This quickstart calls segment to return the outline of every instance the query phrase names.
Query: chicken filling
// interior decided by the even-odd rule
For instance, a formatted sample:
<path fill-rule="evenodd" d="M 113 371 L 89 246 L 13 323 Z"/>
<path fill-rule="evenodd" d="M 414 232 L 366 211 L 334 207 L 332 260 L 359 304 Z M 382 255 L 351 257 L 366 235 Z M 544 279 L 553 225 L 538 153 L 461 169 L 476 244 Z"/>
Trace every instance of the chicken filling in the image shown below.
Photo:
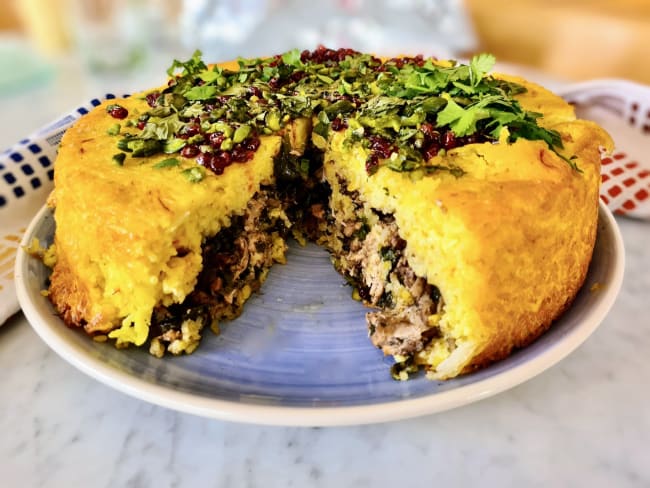
<path fill-rule="evenodd" d="M 393 216 L 366 206 L 361 202 L 357 191 L 348 191 L 346 180 L 338 178 L 336 197 L 332 202 L 331 231 L 328 242 L 336 268 L 347 278 L 354 288 L 354 296 L 370 307 L 379 309 L 366 314 L 369 335 L 372 343 L 386 354 L 397 358 L 392 373 L 395 378 L 402 379 L 410 373 L 417 371 L 418 355 L 431 345 L 433 341 L 442 337 L 438 324 L 444 302 L 436 287 L 414 273 L 405 254 L 406 242 L 399 234 L 399 230 Z"/>
<path fill-rule="evenodd" d="M 159 306 L 154 311 L 149 332 L 151 353 L 160 358 L 166 350 L 174 354 L 191 353 L 199 344 L 202 330 L 207 324 L 217 333 L 219 320 L 233 319 L 240 315 L 243 305 L 253 292 L 259 290 L 274 262 L 284 262 L 286 247 L 285 239 L 291 224 L 284 211 L 282 202 L 271 188 L 263 188 L 249 201 L 245 214 L 233 218 L 231 225 L 205 241 L 202 247 L 203 267 L 194 290 L 183 303 L 166 307 Z"/>

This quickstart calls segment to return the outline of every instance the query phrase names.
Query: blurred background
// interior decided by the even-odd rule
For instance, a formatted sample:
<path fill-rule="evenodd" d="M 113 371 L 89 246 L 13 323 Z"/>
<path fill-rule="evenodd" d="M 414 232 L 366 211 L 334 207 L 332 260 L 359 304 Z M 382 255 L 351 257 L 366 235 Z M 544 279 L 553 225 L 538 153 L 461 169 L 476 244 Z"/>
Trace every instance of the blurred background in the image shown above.
<path fill-rule="evenodd" d="M 197 47 L 203 51 L 205 60 L 216 61 L 243 56 L 261 56 L 297 47 L 313 49 L 321 43 L 331 47 L 345 46 L 386 55 L 404 53 L 434 55 L 440 57 L 467 57 L 476 52 L 490 51 L 508 68 L 550 83 L 601 77 L 626 78 L 650 84 L 650 1 L 644 0 L 407 0 L 89 0 L 0 0 L 0 150 L 80 103 L 108 92 L 121 94 L 163 83 L 166 69 L 173 58 L 188 58 Z"/>

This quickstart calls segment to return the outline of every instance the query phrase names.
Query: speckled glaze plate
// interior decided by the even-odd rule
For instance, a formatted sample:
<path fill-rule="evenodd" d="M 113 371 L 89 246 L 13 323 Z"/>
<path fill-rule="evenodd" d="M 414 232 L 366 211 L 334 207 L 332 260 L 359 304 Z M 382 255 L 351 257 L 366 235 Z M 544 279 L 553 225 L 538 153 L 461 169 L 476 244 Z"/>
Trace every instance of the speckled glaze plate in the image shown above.
<path fill-rule="evenodd" d="M 442 411 L 485 398 L 528 380 L 559 361 L 578 347 L 599 325 L 612 305 L 621 285 L 624 263 L 623 243 L 611 213 L 601 204 L 597 244 L 586 282 L 570 309 L 537 341 L 506 359 L 478 372 L 445 382 L 432 381 L 420 376 L 406 382 L 396 382 L 389 376 L 390 361 L 371 345 L 365 328 L 364 307 L 350 298 L 350 289 L 333 269 L 326 251 L 312 245 L 290 247 L 287 264 L 274 267 L 260 293 L 250 300 L 240 318 L 223 326 L 221 336 L 207 331 L 199 349 L 193 355 L 158 359 L 139 349 L 117 350 L 109 344 L 95 342 L 77 331 L 66 327 L 41 292 L 46 286 L 48 271 L 41 262 L 20 251 L 17 256 L 15 275 L 18 299 L 29 322 L 44 341 L 65 360 L 92 377 L 118 390 L 146 401 L 190 413 L 227 420 L 264 424 L 293 425 L 337 425 L 370 423 L 400 419 Z M 37 236 L 43 243 L 51 243 L 55 225 L 51 211 L 43 208 L 28 228 L 22 244 Z"/>

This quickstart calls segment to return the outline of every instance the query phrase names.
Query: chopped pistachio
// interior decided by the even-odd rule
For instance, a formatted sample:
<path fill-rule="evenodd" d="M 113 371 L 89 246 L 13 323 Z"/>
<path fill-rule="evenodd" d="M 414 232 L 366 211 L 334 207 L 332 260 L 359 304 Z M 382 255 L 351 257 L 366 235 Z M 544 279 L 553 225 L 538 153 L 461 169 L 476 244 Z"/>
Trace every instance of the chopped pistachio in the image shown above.
<path fill-rule="evenodd" d="M 179 151 L 187 144 L 186 140 L 178 138 L 172 138 L 165 141 L 163 147 L 163 152 L 167 154 L 171 154 Z"/>
<path fill-rule="evenodd" d="M 252 130 L 249 125 L 240 125 L 235 131 L 232 137 L 232 142 L 236 143 L 240 143 L 244 141 L 250 134 Z"/>
<path fill-rule="evenodd" d="M 119 140 L 117 144 L 117 148 L 123 151 L 130 152 L 133 150 L 128 147 L 128 144 L 132 137 L 130 134 L 126 134 L 128 135 L 122 139 Z"/>
<path fill-rule="evenodd" d="M 197 166 L 185 169 L 181 172 L 186 178 L 189 182 L 193 183 L 197 183 L 201 181 L 205 176 L 205 171 L 203 167 Z"/>
<path fill-rule="evenodd" d="M 167 158 L 153 165 L 154 170 L 155 169 L 160 169 L 172 167 L 180 165 L 179 164 L 179 160 L 176 158 Z"/>
<path fill-rule="evenodd" d="M 265 123 L 266 127 L 273 131 L 277 131 L 281 129 L 280 120 L 280 114 L 278 110 L 275 109 L 268 111 L 265 117 Z"/>
<path fill-rule="evenodd" d="M 119 152 L 121 153 L 113 154 L 112 159 L 113 163 L 119 166 L 123 166 L 126 156 L 127 155 L 123 152 Z"/>
<path fill-rule="evenodd" d="M 151 139 L 145 139 L 147 140 L 133 138 L 127 143 L 127 147 L 132 151 L 132 157 L 144 157 L 152 155 L 158 153 L 163 147 L 162 141 Z"/>
<path fill-rule="evenodd" d="M 227 123 L 223 121 L 219 121 L 213 124 L 212 124 L 210 128 L 207 132 L 210 133 L 219 132 L 223 133 L 225 137 L 230 137 L 233 135 L 234 129 Z"/>

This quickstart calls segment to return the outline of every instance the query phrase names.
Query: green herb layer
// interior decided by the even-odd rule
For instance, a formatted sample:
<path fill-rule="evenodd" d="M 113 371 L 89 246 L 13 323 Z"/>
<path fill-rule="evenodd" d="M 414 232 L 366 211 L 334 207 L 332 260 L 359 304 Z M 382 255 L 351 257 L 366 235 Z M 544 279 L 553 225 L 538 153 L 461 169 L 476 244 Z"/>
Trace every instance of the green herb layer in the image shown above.
<path fill-rule="evenodd" d="M 294 119 L 306 117 L 314 120 L 314 133 L 325 141 L 332 130 L 345 131 L 346 143 L 367 146 L 370 155 L 366 166 L 369 174 L 384 165 L 397 172 L 424 169 L 426 174 L 445 169 L 458 176 L 462 169 L 431 164 L 431 158 L 443 151 L 469 143 L 497 141 L 505 127 L 508 131 L 508 143 L 520 138 L 543 141 L 575 170 L 579 170 L 573 161 L 559 154 L 562 144 L 559 132 L 541 127 L 538 123 L 541 114 L 524 110 L 514 96 L 526 90 L 520 85 L 498 79 L 489 74 L 495 62 L 493 55 L 483 54 L 473 57 L 469 64 L 441 63 L 420 56 L 383 61 L 371 55 L 348 50 L 330 50 L 322 47 L 312 52 L 291 51 L 268 59 L 239 59 L 239 70 L 229 70 L 216 66 L 206 66 L 198 50 L 187 62 L 175 60 L 168 71 L 171 81 L 166 89 L 148 93 L 146 99 L 152 110 L 126 123 L 140 132 L 123 135 L 118 148 L 136 158 L 159 153 L 196 157 L 198 162 L 218 173 L 232 161 L 246 162 L 259 145 L 259 136 L 280 132 Z M 187 173 L 192 181 L 199 180 L 198 173 Z"/>

